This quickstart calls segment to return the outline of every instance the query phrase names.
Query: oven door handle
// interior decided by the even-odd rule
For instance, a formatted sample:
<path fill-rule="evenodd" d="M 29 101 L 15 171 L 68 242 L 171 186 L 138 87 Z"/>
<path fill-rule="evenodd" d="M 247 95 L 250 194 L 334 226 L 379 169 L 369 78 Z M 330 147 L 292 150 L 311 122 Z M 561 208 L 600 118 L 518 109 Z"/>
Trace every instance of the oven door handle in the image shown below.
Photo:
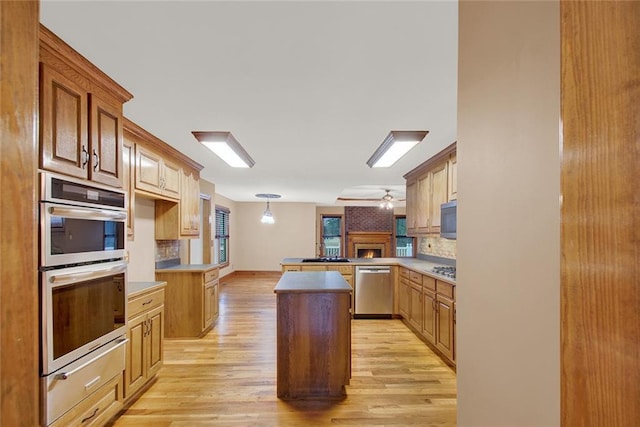
<path fill-rule="evenodd" d="M 127 269 L 127 262 L 121 262 L 115 265 L 111 264 L 108 268 L 99 268 L 86 271 L 82 271 L 70 273 L 56 274 L 52 274 L 49 278 L 49 282 L 54 285 L 59 285 L 77 282 L 94 279 L 122 272 Z"/>
<path fill-rule="evenodd" d="M 81 370 L 98 359 L 115 350 L 128 342 L 130 340 L 127 338 L 123 338 L 116 341 L 116 344 L 105 352 L 101 353 L 97 355 L 93 358 L 85 363 L 67 372 L 63 372 L 56 375 L 56 379 L 65 380 L 77 372 Z"/>
<path fill-rule="evenodd" d="M 126 220 L 126 212 L 113 211 L 96 209 L 87 209 L 76 207 L 50 206 L 48 209 L 49 214 L 69 218 L 74 218 L 94 220 Z"/>

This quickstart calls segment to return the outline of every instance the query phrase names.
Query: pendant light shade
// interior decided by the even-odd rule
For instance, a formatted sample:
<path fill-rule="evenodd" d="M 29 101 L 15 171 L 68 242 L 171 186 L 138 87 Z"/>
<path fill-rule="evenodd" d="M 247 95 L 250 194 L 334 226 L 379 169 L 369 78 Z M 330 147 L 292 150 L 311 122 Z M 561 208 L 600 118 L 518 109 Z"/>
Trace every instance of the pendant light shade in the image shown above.
<path fill-rule="evenodd" d="M 270 209 L 269 199 L 276 199 L 281 197 L 281 195 L 268 193 L 260 193 L 255 195 L 256 197 L 261 198 L 267 198 L 267 205 L 265 210 L 260 221 L 264 224 L 274 224 L 275 220 L 272 213 Z"/>

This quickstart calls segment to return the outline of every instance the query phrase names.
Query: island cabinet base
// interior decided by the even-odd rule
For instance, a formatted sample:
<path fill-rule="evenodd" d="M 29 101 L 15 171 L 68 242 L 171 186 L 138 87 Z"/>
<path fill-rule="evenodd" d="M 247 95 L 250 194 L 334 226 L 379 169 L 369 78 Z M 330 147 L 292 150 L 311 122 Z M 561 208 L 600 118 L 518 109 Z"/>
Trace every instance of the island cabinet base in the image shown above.
<path fill-rule="evenodd" d="M 345 385 L 349 385 L 350 375 L 350 295 L 346 293 L 295 293 L 291 294 L 278 294 L 277 299 L 277 334 L 278 338 L 277 351 L 277 397 L 283 399 L 319 398 L 342 398 L 345 394 Z"/>

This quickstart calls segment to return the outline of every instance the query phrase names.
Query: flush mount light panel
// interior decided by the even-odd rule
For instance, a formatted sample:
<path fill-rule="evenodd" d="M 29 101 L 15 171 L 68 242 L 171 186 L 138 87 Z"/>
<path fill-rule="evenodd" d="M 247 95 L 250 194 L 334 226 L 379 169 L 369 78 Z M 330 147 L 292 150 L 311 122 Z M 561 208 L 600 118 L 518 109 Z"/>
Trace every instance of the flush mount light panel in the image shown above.
<path fill-rule="evenodd" d="M 192 133 L 197 140 L 208 148 L 229 165 L 229 166 L 239 168 L 250 168 L 254 166 L 255 162 L 230 132 L 216 131 L 193 131 Z"/>
<path fill-rule="evenodd" d="M 390 167 L 416 145 L 427 135 L 428 131 L 391 131 L 378 148 L 369 159 L 366 163 L 371 167 Z"/>

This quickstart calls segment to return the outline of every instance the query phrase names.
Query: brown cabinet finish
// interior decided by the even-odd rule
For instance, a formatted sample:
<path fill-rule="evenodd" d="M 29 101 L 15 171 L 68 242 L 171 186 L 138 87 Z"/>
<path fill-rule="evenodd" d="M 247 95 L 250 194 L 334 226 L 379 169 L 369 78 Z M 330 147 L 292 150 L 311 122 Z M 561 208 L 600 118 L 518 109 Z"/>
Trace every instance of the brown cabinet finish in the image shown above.
<path fill-rule="evenodd" d="M 154 151 L 137 144 L 136 147 L 135 188 L 159 196 L 176 200 L 180 199 L 180 181 L 182 172 L 180 167 L 176 164 Z"/>
<path fill-rule="evenodd" d="M 163 362 L 164 316 L 164 310 L 165 290 L 154 287 L 149 291 L 129 299 L 128 306 L 129 317 L 127 334 L 129 341 L 127 348 L 126 365 L 124 376 L 124 399 L 130 399 L 150 381 L 161 367 Z"/>
<path fill-rule="evenodd" d="M 436 307 L 436 294 L 435 290 L 436 286 L 436 280 L 424 275 L 423 280 L 422 296 L 423 310 L 422 327 L 421 332 L 423 337 L 429 342 L 434 345 L 436 344 L 436 326 L 437 322 L 436 315 L 437 308 Z"/>
<path fill-rule="evenodd" d="M 127 236 L 129 240 L 133 240 L 134 236 L 135 202 L 135 196 L 133 179 L 135 175 L 134 166 L 135 168 L 135 157 L 134 144 L 125 138 L 123 141 L 123 150 L 122 154 L 123 162 L 123 188 L 127 193 Z"/>
<path fill-rule="evenodd" d="M 165 307 L 165 338 L 197 338 L 202 336 L 210 330 L 218 316 L 218 308 L 219 304 L 218 297 L 218 266 L 202 271 L 156 271 L 156 280 L 167 281 Z"/>
<path fill-rule="evenodd" d="M 457 179 L 455 175 L 457 171 L 456 151 L 456 143 L 454 143 L 403 176 L 406 180 L 407 230 L 408 235 L 419 235 L 438 234 L 440 230 L 440 205 L 450 200 L 457 198 Z"/>
<path fill-rule="evenodd" d="M 132 98 L 130 94 L 47 29 L 41 25 L 40 41 L 40 166 L 44 169 L 116 187 L 122 187 L 123 103 Z"/>

